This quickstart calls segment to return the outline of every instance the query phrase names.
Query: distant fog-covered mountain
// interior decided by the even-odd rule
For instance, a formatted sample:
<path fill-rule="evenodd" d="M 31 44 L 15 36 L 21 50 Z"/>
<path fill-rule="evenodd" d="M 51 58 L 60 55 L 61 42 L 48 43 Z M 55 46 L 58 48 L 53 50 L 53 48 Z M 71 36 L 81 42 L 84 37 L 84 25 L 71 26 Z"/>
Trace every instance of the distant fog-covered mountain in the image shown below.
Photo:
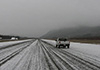
<path fill-rule="evenodd" d="M 90 27 L 86 26 L 82 26 L 80 27 L 68 28 L 64 28 L 57 30 L 53 30 L 49 32 L 43 36 L 41 37 L 44 38 L 53 38 L 62 37 L 75 38 L 83 38 L 96 37 L 100 37 L 100 26 Z"/>

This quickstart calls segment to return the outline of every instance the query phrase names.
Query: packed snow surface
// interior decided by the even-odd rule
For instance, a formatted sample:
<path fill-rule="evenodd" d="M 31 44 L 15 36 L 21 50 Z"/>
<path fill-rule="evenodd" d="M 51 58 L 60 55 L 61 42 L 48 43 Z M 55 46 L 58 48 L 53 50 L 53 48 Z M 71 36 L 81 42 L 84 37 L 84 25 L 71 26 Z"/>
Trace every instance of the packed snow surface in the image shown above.
<path fill-rule="evenodd" d="M 51 40 L 47 40 L 43 39 L 42 40 L 38 39 L 34 40 L 29 40 L 25 42 L 22 41 L 21 43 L 15 42 L 19 44 L 14 45 L 1 49 L 0 50 L 0 70 L 100 70 L 100 45 L 93 44 L 77 43 L 72 42 L 69 44 L 71 44 L 69 49 L 67 48 L 56 48 L 56 41 Z M 6 45 L 10 45 L 8 44 L 6 43 Z M 14 43 L 9 43 L 12 44 Z"/>
<path fill-rule="evenodd" d="M 92 55 L 93 56 L 99 57 L 100 59 L 100 44 L 92 44 L 82 43 L 70 42 L 70 50 L 76 50 L 80 52 L 81 52 Z M 42 39 L 50 43 L 55 46 L 56 44 L 57 43 L 53 40 L 48 40 Z"/>

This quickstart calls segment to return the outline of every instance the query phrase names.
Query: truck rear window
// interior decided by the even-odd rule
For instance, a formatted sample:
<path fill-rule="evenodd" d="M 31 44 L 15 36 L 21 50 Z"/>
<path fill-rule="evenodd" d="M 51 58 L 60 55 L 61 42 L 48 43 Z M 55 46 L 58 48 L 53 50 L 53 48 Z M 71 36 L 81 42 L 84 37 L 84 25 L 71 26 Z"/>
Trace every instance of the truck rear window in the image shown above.
<path fill-rule="evenodd" d="M 59 39 L 59 41 L 67 41 L 67 39 Z"/>

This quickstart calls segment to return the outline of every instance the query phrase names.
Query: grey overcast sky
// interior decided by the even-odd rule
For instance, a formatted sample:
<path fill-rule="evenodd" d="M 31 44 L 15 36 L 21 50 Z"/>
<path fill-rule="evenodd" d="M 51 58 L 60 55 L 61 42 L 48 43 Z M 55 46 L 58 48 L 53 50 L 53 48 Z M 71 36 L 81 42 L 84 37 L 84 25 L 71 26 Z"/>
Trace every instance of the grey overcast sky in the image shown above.
<path fill-rule="evenodd" d="M 83 25 L 88 26 L 96 26 L 100 25 L 100 0 L 0 0 L 0 34 L 7 34 L 14 35 L 29 36 L 38 37 L 46 33 L 51 30 L 58 28 L 66 27 L 70 27 Z"/>

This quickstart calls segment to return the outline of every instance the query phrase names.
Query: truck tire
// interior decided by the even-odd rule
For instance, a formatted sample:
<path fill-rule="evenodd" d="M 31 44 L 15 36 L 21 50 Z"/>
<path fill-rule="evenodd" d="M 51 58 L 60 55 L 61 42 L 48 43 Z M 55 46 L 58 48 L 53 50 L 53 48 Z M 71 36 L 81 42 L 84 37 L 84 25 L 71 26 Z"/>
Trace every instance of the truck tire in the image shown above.
<path fill-rule="evenodd" d="M 66 47 L 69 48 L 69 46 Z"/>
<path fill-rule="evenodd" d="M 57 49 L 57 44 L 56 47 Z"/>
<path fill-rule="evenodd" d="M 60 45 L 57 47 L 60 48 Z"/>
<path fill-rule="evenodd" d="M 68 48 L 71 46 L 68 44 L 67 47 Z"/>
<path fill-rule="evenodd" d="M 66 47 L 69 48 L 69 45 Z"/>

